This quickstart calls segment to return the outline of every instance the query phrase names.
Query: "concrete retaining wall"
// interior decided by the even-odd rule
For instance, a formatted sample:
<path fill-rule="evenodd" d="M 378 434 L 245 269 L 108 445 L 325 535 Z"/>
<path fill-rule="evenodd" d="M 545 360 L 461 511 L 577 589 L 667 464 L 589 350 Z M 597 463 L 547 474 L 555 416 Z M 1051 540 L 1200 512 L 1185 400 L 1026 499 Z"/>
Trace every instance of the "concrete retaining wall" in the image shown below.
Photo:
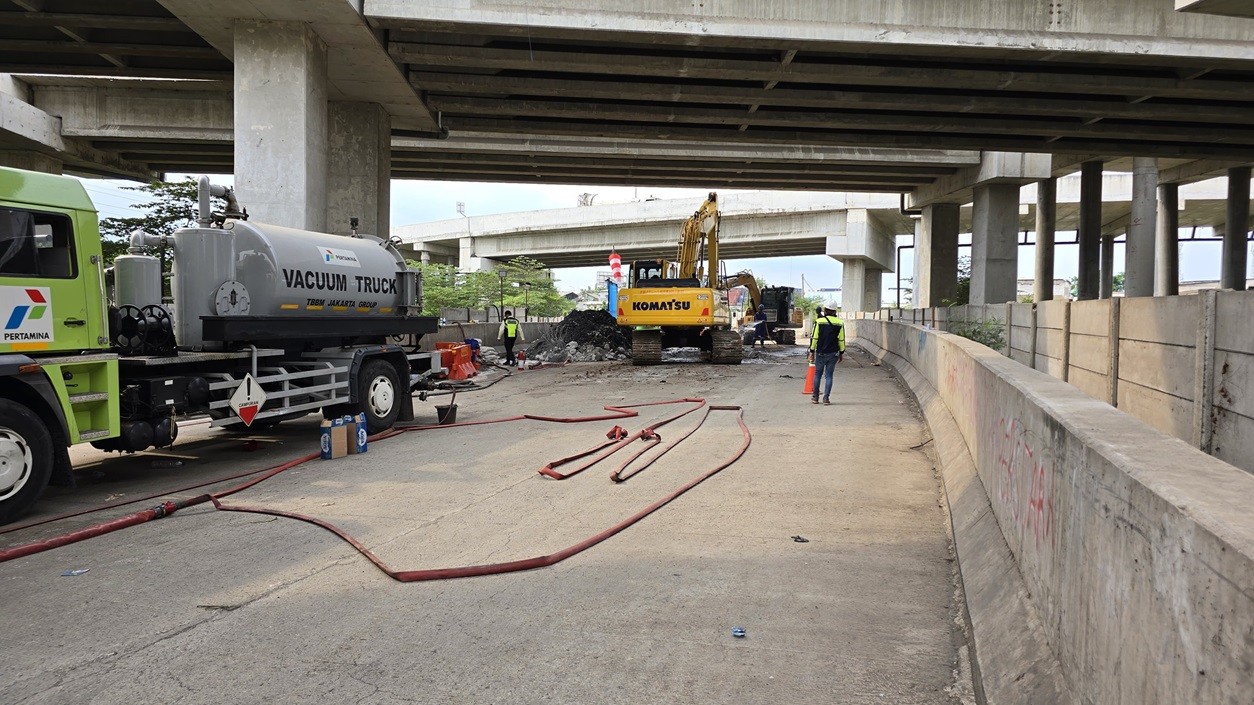
<path fill-rule="evenodd" d="M 999 532 L 980 532 L 979 509 L 954 513 L 955 538 L 975 636 L 975 654 L 989 702 L 1178 703 L 1247 703 L 1254 687 L 1254 523 L 1249 508 L 1254 499 L 1254 477 L 1057 380 L 965 339 L 897 321 L 849 320 L 853 340 L 910 377 L 921 401 L 934 394 L 955 431 L 945 436 L 933 403 L 928 419 L 940 443 L 960 435 Z M 1013 602 L 1014 583 L 970 557 L 996 552 L 1003 541 L 1022 579 L 1030 609 L 1025 615 L 1001 606 Z M 1033 633 L 1042 633 L 1058 664 L 1065 688 L 1051 686 L 1048 669 L 1034 653 Z M 1101 306 L 1076 306 L 1085 334 L 1099 340 Z M 1254 333 L 1245 331 L 1217 340 L 1234 349 L 1254 350 Z M 942 453 L 948 497 L 954 502 L 950 472 L 956 454 Z M 1233 387 L 1241 374 L 1248 388 L 1250 369 L 1229 367 Z M 1100 368 L 1101 342 L 1086 352 Z M 1031 683 L 1031 694 L 1016 687 Z"/>
<path fill-rule="evenodd" d="M 1018 362 L 1068 382 L 1090 396 L 1116 406 L 1153 427 L 1247 471 L 1254 472 L 1254 324 L 1254 292 L 1205 291 L 1198 294 L 1173 297 L 1120 298 L 1080 302 L 1054 301 L 1037 304 L 1009 304 L 877 312 L 874 317 L 925 324 L 940 330 L 950 330 L 955 323 L 993 318 L 1003 324 L 1007 345 L 1002 352 Z"/>

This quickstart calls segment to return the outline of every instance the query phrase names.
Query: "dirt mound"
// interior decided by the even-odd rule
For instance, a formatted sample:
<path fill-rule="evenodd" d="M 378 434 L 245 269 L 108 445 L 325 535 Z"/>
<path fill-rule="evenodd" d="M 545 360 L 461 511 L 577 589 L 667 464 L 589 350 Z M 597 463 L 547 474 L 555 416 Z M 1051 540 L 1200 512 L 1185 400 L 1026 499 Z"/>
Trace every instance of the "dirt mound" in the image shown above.
<path fill-rule="evenodd" d="M 603 310 L 574 311 L 542 337 L 529 345 L 528 354 L 530 358 L 546 362 L 589 361 L 624 359 L 630 356 L 630 329 L 618 327 L 615 317 Z"/>

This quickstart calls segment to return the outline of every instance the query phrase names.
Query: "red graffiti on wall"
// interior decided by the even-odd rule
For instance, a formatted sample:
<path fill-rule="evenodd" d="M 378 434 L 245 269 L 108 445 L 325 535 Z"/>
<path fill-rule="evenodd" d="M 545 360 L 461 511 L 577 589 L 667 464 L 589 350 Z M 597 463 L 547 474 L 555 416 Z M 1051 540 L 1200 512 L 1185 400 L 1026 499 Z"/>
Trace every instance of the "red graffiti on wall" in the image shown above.
<path fill-rule="evenodd" d="M 1009 509 L 1011 518 L 1020 531 L 1022 539 L 1026 539 L 1025 533 L 1031 532 L 1038 550 L 1044 543 L 1053 546 L 1052 522 L 1054 509 L 1052 485 L 1053 463 L 1047 458 L 1038 454 L 1031 440 L 1029 432 L 1017 420 L 1009 420 L 1003 417 L 998 420 L 998 431 L 994 438 L 998 499 L 1003 506 Z M 1026 500 L 1023 499 L 1023 484 L 1027 485 Z"/>

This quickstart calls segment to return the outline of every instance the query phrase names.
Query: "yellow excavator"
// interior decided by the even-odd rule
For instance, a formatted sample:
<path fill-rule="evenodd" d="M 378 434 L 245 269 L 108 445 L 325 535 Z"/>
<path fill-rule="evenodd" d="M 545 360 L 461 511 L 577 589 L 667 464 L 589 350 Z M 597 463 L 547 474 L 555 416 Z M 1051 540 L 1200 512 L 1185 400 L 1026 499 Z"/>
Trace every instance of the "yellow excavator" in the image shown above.
<path fill-rule="evenodd" d="M 696 347 L 708 354 L 710 362 L 717 364 L 739 364 L 743 356 L 742 338 L 734 329 L 726 288 L 722 281 L 718 251 L 719 214 L 716 193 L 711 192 L 705 202 L 682 226 L 676 260 L 638 260 L 631 264 L 629 287 L 619 291 L 617 318 L 619 325 L 632 326 L 632 356 L 634 365 L 652 365 L 661 363 L 663 348 Z"/>
<path fill-rule="evenodd" d="M 782 345 L 793 345 L 796 341 L 796 329 L 802 326 L 802 313 L 794 307 L 795 288 L 783 286 L 759 288 L 756 277 L 748 270 L 721 279 L 720 288 L 726 290 L 741 286 L 748 290 L 750 305 L 742 321 L 742 326 L 754 326 L 756 310 L 759 304 L 765 305 L 768 325 L 767 337 Z M 750 346 L 754 339 L 754 330 L 750 328 L 743 334 L 743 343 Z"/>

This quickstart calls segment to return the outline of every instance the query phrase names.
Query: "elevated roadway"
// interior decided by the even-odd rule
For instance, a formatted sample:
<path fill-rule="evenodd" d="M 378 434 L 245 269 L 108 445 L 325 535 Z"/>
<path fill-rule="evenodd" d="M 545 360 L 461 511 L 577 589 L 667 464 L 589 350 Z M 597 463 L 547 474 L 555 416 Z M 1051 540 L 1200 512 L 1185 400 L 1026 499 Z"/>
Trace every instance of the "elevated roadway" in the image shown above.
<path fill-rule="evenodd" d="M 454 264 L 471 270 L 520 256 L 534 257 L 551 267 L 601 266 L 612 247 L 627 260 L 672 255 L 682 221 L 691 215 L 698 204 L 696 198 L 660 200 L 470 217 L 395 227 L 393 232 L 415 259 Z M 722 254 L 730 259 L 826 254 L 836 257 L 870 259 L 888 272 L 894 269 L 893 237 L 914 234 L 917 220 L 901 211 L 899 198 L 888 194 L 739 192 L 720 194 Z M 1224 222 L 1227 192 L 1224 179 L 1213 179 L 1180 187 L 1179 225 L 1183 228 L 1218 226 Z M 1129 228 L 1132 196 L 1132 175 L 1110 172 L 1103 177 L 1102 231 L 1108 237 L 1122 235 Z M 1057 194 L 1057 230 L 1074 231 L 1079 227 L 1080 179 L 1076 176 L 1059 179 Z M 1018 231 L 1034 231 L 1037 197 L 1035 185 L 1021 189 Z M 854 223 L 870 222 L 875 230 L 870 242 L 850 243 L 849 212 L 855 212 Z M 960 209 L 960 231 L 971 232 L 973 210 L 969 203 Z"/>

